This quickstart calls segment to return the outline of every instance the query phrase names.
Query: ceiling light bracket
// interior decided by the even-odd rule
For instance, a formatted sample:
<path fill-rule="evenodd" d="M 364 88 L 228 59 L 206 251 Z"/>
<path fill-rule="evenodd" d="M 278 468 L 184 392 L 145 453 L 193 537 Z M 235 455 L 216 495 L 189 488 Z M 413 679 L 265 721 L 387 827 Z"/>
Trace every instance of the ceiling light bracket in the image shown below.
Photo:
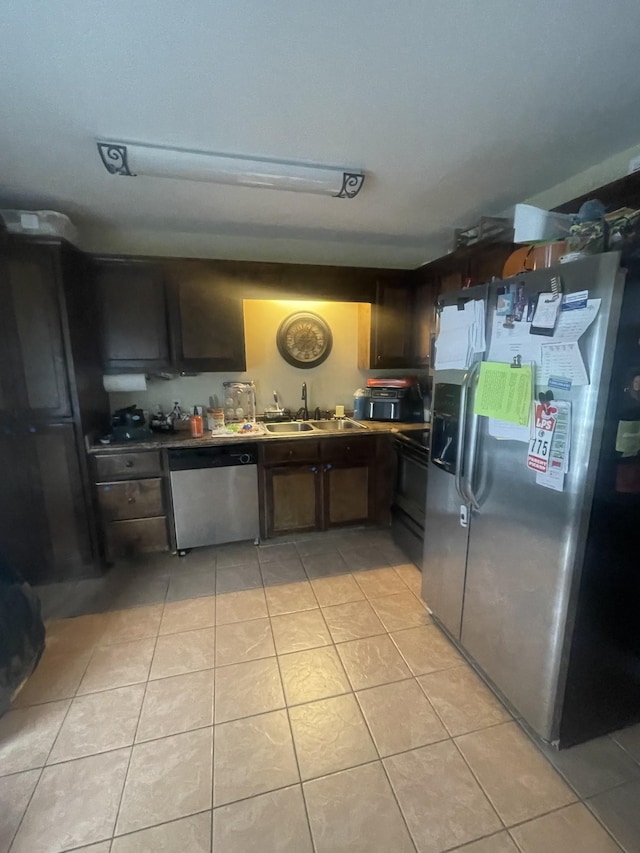
<path fill-rule="evenodd" d="M 343 172 L 342 186 L 339 193 L 337 193 L 335 197 L 340 198 L 354 198 L 363 186 L 365 175 L 360 173 Z"/>
<path fill-rule="evenodd" d="M 120 144 L 98 142 L 97 145 L 100 156 L 105 167 L 110 174 L 116 175 L 135 176 L 135 173 L 131 172 L 129 168 L 127 156 L 127 146 Z"/>

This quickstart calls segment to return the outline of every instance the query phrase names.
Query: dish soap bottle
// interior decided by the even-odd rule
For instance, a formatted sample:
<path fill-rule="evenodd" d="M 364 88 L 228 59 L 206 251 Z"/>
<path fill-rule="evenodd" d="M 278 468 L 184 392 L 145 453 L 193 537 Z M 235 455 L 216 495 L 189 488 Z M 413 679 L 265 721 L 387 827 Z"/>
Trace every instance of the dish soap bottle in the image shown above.
<path fill-rule="evenodd" d="M 191 415 L 190 420 L 191 436 L 194 438 L 199 438 L 203 436 L 203 421 L 202 416 L 198 414 L 198 410 L 197 406 L 194 406 L 193 414 Z"/>

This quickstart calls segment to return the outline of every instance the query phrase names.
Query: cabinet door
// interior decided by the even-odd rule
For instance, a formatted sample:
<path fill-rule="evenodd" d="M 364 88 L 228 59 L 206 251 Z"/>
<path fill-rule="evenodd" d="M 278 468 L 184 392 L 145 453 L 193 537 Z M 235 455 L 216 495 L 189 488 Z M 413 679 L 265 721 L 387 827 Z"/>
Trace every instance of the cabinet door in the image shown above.
<path fill-rule="evenodd" d="M 50 424 L 30 427 L 30 435 L 36 466 L 35 486 L 41 502 L 42 520 L 50 563 L 46 575 L 46 580 L 58 580 L 90 573 L 92 566 L 92 552 L 89 528 L 89 511 L 85 500 L 75 435 L 75 427 L 70 424 Z"/>
<path fill-rule="evenodd" d="M 365 462 L 351 464 L 345 463 L 335 465 L 331 463 L 324 465 L 324 527 L 329 528 L 368 522 L 372 520 L 375 498 L 375 468 L 373 464 Z"/>
<path fill-rule="evenodd" d="M 3 306 L 6 355 L 4 360 L 11 376 L 11 393 L 14 399 L 12 407 L 22 417 L 39 419 L 68 417 L 72 414 L 67 374 L 55 250 L 40 246 L 31 246 L 27 249 L 22 247 L 11 247 L 6 259 L 5 276 L 0 279 L 0 297 Z M 7 396 L 9 384 L 5 378 L 3 384 L 3 396 Z"/>
<path fill-rule="evenodd" d="M 166 369 L 170 364 L 170 354 L 164 279 L 161 270 L 155 264 L 144 262 L 105 262 L 97 263 L 94 274 L 100 301 L 103 363 L 105 368 L 114 371 Z"/>
<path fill-rule="evenodd" d="M 267 511 L 267 536 L 321 529 L 321 473 L 319 464 L 314 465 L 292 465 L 266 469 L 265 480 Z"/>
<path fill-rule="evenodd" d="M 171 308 L 170 315 L 176 367 L 181 370 L 210 372 L 225 371 L 244 371 L 246 367 L 244 336 L 243 304 L 241 295 L 236 293 L 231 283 L 218 280 L 213 272 L 203 264 L 187 262 L 171 269 Z"/>
<path fill-rule="evenodd" d="M 0 468 L 4 482 L 0 492 L 0 549 L 10 565 L 22 573 L 25 578 L 32 582 L 38 580 L 42 573 L 43 561 L 42 527 L 39 523 L 39 515 L 33 503 L 34 488 L 32 480 L 33 468 L 29 459 L 29 445 L 24 435 L 20 434 L 16 426 L 6 422 L 0 425 Z"/>
<path fill-rule="evenodd" d="M 0 454 L 4 471 L 12 474 L 11 490 L 2 490 L 3 497 L 0 506 L 2 545 L 14 566 L 33 584 L 73 578 L 92 573 L 92 554 L 88 511 L 85 501 L 75 439 L 75 427 L 71 424 L 31 425 L 6 431 L 0 437 Z"/>
<path fill-rule="evenodd" d="M 425 367 L 430 366 L 431 360 L 432 336 L 435 332 L 435 309 L 438 283 L 437 279 L 431 279 L 418 285 L 415 292 L 414 329 L 414 362 L 416 366 Z"/>
<path fill-rule="evenodd" d="M 386 282 L 378 282 L 376 303 L 372 316 L 374 327 L 372 339 L 374 349 L 371 368 L 383 368 L 407 367 L 412 366 L 413 288 L 409 285 Z"/>

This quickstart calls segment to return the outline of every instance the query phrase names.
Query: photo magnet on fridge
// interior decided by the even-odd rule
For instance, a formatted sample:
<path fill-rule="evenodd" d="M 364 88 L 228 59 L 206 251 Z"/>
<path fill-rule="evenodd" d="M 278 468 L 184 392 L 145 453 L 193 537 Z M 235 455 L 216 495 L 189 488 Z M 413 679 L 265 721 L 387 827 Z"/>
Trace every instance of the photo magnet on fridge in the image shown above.
<path fill-rule="evenodd" d="M 507 292 L 497 294 L 497 300 L 496 315 L 501 316 L 513 315 L 514 296 L 511 292 Z"/>

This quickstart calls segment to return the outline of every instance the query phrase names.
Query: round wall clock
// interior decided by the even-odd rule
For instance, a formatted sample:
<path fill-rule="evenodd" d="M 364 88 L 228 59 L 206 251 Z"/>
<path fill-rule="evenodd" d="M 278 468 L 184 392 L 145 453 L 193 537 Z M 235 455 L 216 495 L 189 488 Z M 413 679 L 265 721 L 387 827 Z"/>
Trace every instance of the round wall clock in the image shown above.
<path fill-rule="evenodd" d="M 284 319 L 278 329 L 276 338 L 278 349 L 282 357 L 291 365 L 301 368 L 309 368 L 317 366 L 325 361 L 331 352 L 332 342 L 332 334 L 328 325 L 319 315 L 309 312 L 297 312 Z"/>

